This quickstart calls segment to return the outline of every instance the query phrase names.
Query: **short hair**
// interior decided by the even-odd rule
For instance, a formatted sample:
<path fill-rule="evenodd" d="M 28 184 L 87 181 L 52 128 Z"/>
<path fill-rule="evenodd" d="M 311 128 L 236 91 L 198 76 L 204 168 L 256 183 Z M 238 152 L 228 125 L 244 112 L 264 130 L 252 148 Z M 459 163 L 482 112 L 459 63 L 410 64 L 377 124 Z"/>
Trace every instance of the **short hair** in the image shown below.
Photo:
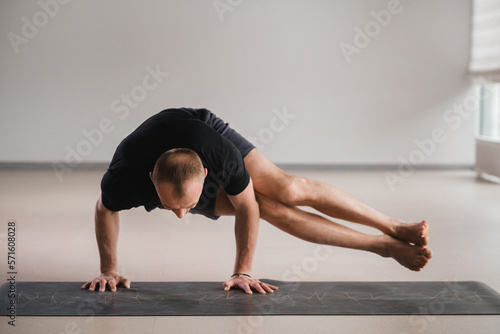
<path fill-rule="evenodd" d="M 201 160 L 197 153 L 192 150 L 185 148 L 174 148 L 163 153 L 156 161 L 152 174 L 152 180 L 155 185 L 163 183 L 173 183 L 175 195 L 182 198 L 185 194 L 184 187 L 184 182 L 190 180 L 198 178 L 203 182 L 204 174 L 204 168 Z"/>

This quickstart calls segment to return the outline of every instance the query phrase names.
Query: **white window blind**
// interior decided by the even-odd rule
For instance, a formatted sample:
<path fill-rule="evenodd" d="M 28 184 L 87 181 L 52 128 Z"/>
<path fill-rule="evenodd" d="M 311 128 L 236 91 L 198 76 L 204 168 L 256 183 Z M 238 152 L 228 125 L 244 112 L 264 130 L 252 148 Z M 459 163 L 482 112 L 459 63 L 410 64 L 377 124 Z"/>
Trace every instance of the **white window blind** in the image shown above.
<path fill-rule="evenodd" d="M 475 77 L 479 77 L 494 82 L 500 82 L 500 0 L 473 0 L 472 36 L 471 53 L 469 68 L 470 73 Z"/>

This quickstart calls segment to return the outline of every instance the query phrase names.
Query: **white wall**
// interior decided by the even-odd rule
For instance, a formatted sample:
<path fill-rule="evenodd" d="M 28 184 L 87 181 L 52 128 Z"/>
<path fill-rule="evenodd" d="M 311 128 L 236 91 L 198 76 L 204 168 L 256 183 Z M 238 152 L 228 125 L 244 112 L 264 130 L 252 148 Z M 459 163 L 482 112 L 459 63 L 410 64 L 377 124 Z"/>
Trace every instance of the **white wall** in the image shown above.
<path fill-rule="evenodd" d="M 378 25 L 370 12 L 388 8 L 388 1 L 275 0 L 139 1 L 124 0 L 96 1 L 73 1 L 55 6 L 56 0 L 34 1 L 1 1 L 0 6 L 0 93 L 0 162 L 65 162 L 68 150 L 80 150 L 83 162 L 109 162 L 118 142 L 149 116 L 165 108 L 179 106 L 204 107 L 211 109 L 246 136 L 257 136 L 258 144 L 268 141 L 262 151 L 272 160 L 281 163 L 356 164 L 398 164 L 400 157 L 418 159 L 416 140 L 429 139 L 434 128 L 442 128 L 445 138 L 421 160 L 426 164 L 473 164 L 474 117 L 465 118 L 477 102 L 466 74 L 470 28 L 470 0 L 402 0 L 386 26 Z M 129 113 L 115 112 L 111 105 L 118 98 L 115 108 L 126 106 L 120 101 L 122 94 L 140 93 L 148 67 L 170 73 L 153 89 L 154 80 L 147 81 L 150 91 Z M 350 64 L 341 49 L 341 43 L 354 44 L 356 26 L 364 30 L 367 25 L 375 30 L 369 44 L 352 55 Z M 91 144 L 81 131 L 96 129 L 104 119 L 108 132 Z M 294 115 L 283 129 L 274 119 L 276 110 Z M 461 116 L 451 114 L 451 108 L 463 105 L 465 100 L 467 107 Z M 223 2 L 231 9 L 221 14 L 213 6 Z M 25 21 L 38 23 L 37 33 Z M 43 5 L 51 15 L 43 14 Z"/>

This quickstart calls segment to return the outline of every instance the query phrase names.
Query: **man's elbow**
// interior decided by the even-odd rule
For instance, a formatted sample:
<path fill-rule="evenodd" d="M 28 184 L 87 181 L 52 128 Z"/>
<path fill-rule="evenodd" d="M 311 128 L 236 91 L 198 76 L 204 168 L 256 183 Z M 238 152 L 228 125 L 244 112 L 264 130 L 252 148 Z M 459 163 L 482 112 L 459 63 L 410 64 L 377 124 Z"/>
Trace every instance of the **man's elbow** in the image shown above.
<path fill-rule="evenodd" d="M 235 215 L 237 216 L 244 217 L 248 219 L 256 219 L 260 218 L 260 214 L 258 202 L 255 200 L 251 202 L 250 202 L 245 205 L 238 208 L 235 208 Z"/>

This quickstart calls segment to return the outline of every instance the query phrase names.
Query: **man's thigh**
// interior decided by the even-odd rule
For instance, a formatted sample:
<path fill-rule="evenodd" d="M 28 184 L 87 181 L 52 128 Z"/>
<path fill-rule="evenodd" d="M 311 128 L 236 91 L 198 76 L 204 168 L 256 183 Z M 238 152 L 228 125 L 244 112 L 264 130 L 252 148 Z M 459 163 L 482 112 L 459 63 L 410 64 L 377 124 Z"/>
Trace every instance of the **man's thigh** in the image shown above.
<path fill-rule="evenodd" d="M 254 187 L 255 191 L 266 196 L 276 200 L 282 197 L 283 192 L 287 189 L 287 185 L 291 182 L 291 176 L 283 171 L 275 165 L 256 149 L 253 149 L 244 159 L 245 166 L 250 174 Z"/>
<path fill-rule="evenodd" d="M 274 200 L 278 200 L 283 197 L 282 195 L 291 179 L 292 176 L 284 172 L 270 161 L 256 149 L 253 149 L 244 159 L 245 166 L 249 173 L 252 180 L 255 192 L 266 196 Z M 222 187 L 220 187 L 218 193 L 215 205 L 214 214 L 219 216 L 228 215 L 234 215 L 234 209 L 226 193 Z"/>

